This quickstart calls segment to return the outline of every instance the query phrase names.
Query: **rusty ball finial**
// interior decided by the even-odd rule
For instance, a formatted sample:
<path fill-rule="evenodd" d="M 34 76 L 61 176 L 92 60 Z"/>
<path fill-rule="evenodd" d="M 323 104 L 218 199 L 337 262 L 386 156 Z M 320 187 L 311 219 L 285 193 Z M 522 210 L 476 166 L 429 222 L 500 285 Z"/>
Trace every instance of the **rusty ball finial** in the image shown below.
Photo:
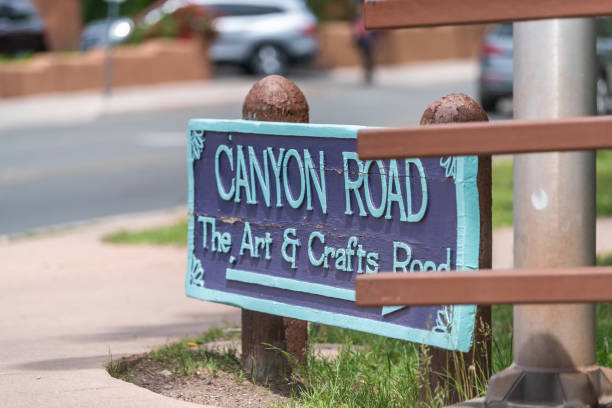
<path fill-rule="evenodd" d="M 421 118 L 420 125 L 440 124 L 461 122 L 484 121 L 488 121 L 488 117 L 486 113 L 478 103 L 472 98 L 465 94 L 452 94 L 439 98 L 426 109 Z"/>
<path fill-rule="evenodd" d="M 279 75 L 270 75 L 255 83 L 249 92 L 244 101 L 242 113 L 243 119 L 249 120 L 305 123 L 309 122 L 309 107 L 305 97 L 299 88 L 291 81 Z"/>

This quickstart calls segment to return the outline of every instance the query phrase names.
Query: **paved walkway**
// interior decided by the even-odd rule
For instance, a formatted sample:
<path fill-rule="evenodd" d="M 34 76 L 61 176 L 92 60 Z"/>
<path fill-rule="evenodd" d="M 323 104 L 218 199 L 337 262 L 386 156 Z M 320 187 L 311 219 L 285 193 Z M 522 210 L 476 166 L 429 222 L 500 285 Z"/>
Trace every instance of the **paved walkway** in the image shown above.
<path fill-rule="evenodd" d="M 119 217 L 32 237 L 0 242 L 1 275 L 0 282 L 0 407 L 22 408 L 118 407 L 187 407 L 195 405 L 174 400 L 110 377 L 104 368 L 112 352 L 113 358 L 144 352 L 180 337 L 199 333 L 213 325 L 239 321 L 238 309 L 186 298 L 183 293 L 183 280 L 186 263 L 185 249 L 172 247 L 120 246 L 101 243 L 100 236 L 121 229 L 139 229 L 172 223 L 185 214 L 184 208 L 170 211 Z M 494 265 L 498 268 L 512 267 L 512 230 L 504 229 L 494 232 Z M 598 252 L 612 251 L 612 218 L 598 221 Z"/>
<path fill-rule="evenodd" d="M 244 98 L 255 81 L 255 77 L 243 76 L 233 76 L 204 81 L 181 82 L 155 85 L 118 88 L 109 96 L 102 95 L 99 90 L 37 95 L 17 98 L 0 99 L 0 130 L 19 128 L 25 124 L 34 125 L 64 124 L 77 122 L 86 123 L 105 115 L 155 111 L 169 109 L 184 109 L 192 107 L 207 107 L 233 103 L 241 105 Z M 467 81 L 473 82 L 477 80 L 479 63 L 475 60 L 446 60 L 402 65 L 376 67 L 376 86 L 386 86 L 407 85 L 420 86 Z M 361 87 L 363 75 L 359 66 L 319 72 L 315 71 L 299 72 L 289 77 L 297 82 L 306 94 L 310 94 L 309 84 L 319 82 L 320 78 L 327 76 L 335 82 L 354 84 Z"/>
<path fill-rule="evenodd" d="M 177 338 L 205 331 L 210 326 L 239 321 L 239 314 L 236 308 L 185 298 L 183 284 L 186 267 L 185 248 L 161 247 L 116 246 L 101 243 L 99 238 L 110 231 L 129 227 L 140 228 L 171 223 L 186 213 L 182 210 L 126 217 L 84 226 L 62 232 L 0 243 L 0 407 L 22 408 L 117 407 L 193 407 L 197 406 L 168 398 L 110 377 L 104 369 L 111 353 L 114 359 L 127 354 L 142 353 Z"/>

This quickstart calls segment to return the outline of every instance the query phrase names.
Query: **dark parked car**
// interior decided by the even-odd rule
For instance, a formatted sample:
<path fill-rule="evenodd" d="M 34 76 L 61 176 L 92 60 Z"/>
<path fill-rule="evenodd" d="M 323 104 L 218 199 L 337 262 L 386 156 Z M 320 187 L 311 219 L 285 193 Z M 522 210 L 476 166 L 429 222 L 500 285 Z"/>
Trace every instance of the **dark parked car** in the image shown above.
<path fill-rule="evenodd" d="M 483 108 L 488 111 L 495 111 L 499 99 L 512 96 L 513 86 L 513 24 L 500 24 L 492 27 L 485 35 L 480 52 L 480 69 L 479 88 L 480 102 Z M 596 18 L 597 40 L 597 64 L 598 68 L 597 93 L 597 104 L 598 112 L 603 113 L 609 112 L 608 101 L 610 95 L 612 75 L 612 18 Z"/>
<path fill-rule="evenodd" d="M 46 51 L 47 47 L 45 36 L 45 26 L 37 10 L 30 0 L 0 0 L 0 54 L 11 55 L 16 55 L 28 52 Z"/>

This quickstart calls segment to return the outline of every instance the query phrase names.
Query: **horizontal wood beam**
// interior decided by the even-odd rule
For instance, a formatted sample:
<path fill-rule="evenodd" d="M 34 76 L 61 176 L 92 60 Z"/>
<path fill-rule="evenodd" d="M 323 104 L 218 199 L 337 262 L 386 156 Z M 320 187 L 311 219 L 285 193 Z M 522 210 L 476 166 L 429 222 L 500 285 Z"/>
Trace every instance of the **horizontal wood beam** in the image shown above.
<path fill-rule="evenodd" d="M 612 116 L 599 116 L 568 119 L 537 121 L 523 121 L 479 122 L 373 129 L 359 131 L 357 145 L 359 157 L 363 159 L 384 159 L 410 157 L 424 157 L 452 155 L 481 155 L 583 150 L 612 149 Z"/>
<path fill-rule="evenodd" d="M 575 303 L 590 302 L 612 302 L 612 267 L 578 267 L 576 268 L 515 270 L 494 270 L 437 272 L 423 273 L 416 272 L 408 273 L 383 273 L 358 276 L 356 280 L 356 303 L 360 306 L 430 305 L 453 304 L 478 304 L 482 305 L 501 304 Z"/>
<path fill-rule="evenodd" d="M 607 0 L 467 0 L 461 1 L 447 0 L 370 0 L 364 4 L 366 27 L 370 29 L 380 29 L 448 25 L 502 22 L 555 18 L 582 17 L 604 15 L 612 15 L 612 2 Z"/>

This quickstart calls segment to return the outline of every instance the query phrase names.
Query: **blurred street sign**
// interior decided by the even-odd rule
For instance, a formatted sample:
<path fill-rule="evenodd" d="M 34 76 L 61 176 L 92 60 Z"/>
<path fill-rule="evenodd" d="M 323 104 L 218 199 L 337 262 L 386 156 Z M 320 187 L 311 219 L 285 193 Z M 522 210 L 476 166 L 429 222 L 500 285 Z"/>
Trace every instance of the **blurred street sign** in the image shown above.
<path fill-rule="evenodd" d="M 186 279 L 186 294 L 195 298 L 229 304 L 256 311 L 363 331 L 454 350 L 470 350 L 476 306 L 376 307 L 360 308 L 355 305 L 354 277 L 386 270 L 405 272 L 479 269 L 480 220 L 477 182 L 478 158 L 474 156 L 392 160 L 360 161 L 356 152 L 356 138 L 359 127 L 244 121 L 202 120 L 190 121 L 188 136 L 189 208 L 188 269 Z"/>
<path fill-rule="evenodd" d="M 612 1 L 602 0 L 536 0 L 467 0 L 459 2 L 454 0 L 365 0 L 365 20 L 366 28 L 371 29 L 401 28 L 446 25 L 502 22 L 556 18 L 581 17 L 604 15 L 612 15 Z"/>
<path fill-rule="evenodd" d="M 105 32 L 105 57 L 103 69 L 103 94 L 110 95 L 112 91 L 114 73 L 113 54 L 113 44 L 110 38 L 110 34 L 112 22 L 119 17 L 119 12 L 120 4 L 126 0 L 104 0 L 107 4 L 107 20 Z"/>

